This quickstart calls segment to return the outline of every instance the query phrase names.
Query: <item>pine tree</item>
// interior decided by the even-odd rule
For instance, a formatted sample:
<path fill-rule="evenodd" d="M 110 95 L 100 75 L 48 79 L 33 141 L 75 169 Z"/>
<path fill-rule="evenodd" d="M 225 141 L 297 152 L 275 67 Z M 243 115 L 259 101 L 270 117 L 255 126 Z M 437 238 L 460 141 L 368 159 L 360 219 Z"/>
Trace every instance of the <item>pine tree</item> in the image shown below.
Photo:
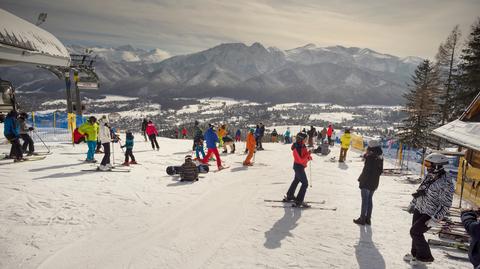
<path fill-rule="evenodd" d="M 471 32 L 466 45 L 462 52 L 461 58 L 462 62 L 460 65 L 461 75 L 460 77 L 461 89 L 457 95 L 457 99 L 459 104 L 461 112 L 463 112 L 480 91 L 480 17 L 472 27 L 472 32 Z"/>
<path fill-rule="evenodd" d="M 399 137 L 401 142 L 411 147 L 424 149 L 430 146 L 434 146 L 436 141 L 430 135 L 431 130 L 438 124 L 438 105 L 436 101 L 440 91 L 440 83 L 437 70 L 429 60 L 425 60 L 417 68 L 412 78 L 412 84 L 409 91 L 404 96 L 407 101 L 406 106 L 407 118 L 403 120 L 403 126 L 400 127 Z"/>
<path fill-rule="evenodd" d="M 458 25 L 456 25 L 444 43 L 440 44 L 436 57 L 436 67 L 439 72 L 439 76 L 442 85 L 441 89 L 442 91 L 439 97 L 439 101 L 440 117 L 442 125 L 454 118 L 452 112 L 456 106 L 455 102 L 455 94 L 458 90 L 456 80 L 458 73 L 458 67 L 459 61 L 458 57 L 459 51 L 461 33 Z"/>

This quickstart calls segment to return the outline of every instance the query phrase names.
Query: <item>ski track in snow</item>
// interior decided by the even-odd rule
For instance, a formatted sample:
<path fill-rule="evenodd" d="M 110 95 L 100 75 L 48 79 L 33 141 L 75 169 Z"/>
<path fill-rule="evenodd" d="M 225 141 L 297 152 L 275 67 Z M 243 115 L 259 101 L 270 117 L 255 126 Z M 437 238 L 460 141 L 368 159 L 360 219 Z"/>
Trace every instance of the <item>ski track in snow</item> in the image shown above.
<path fill-rule="evenodd" d="M 364 268 L 412 268 L 401 259 L 409 251 L 411 243 L 409 233 L 411 216 L 399 208 L 407 205 L 416 186 L 399 182 L 388 176 L 382 176 L 379 190 L 375 193 L 372 226 L 360 227 L 352 223 L 352 219 L 357 217 L 360 207 L 360 195 L 357 179 L 364 164 L 358 161 L 360 153 L 350 150 L 346 158 L 354 161 L 341 164 L 324 161 L 339 154 L 337 145 L 329 156 L 316 156 L 306 172 L 312 187 L 307 190 L 306 200 L 317 201 L 326 200 L 325 207 L 337 207 L 337 211 L 305 210 L 290 208 L 271 208 L 263 199 L 280 199 L 286 191 L 293 176 L 290 145 L 264 143 L 266 150 L 257 152 L 255 157 L 256 167 L 242 167 L 240 163 L 245 157 L 240 150 L 235 154 L 221 154 L 222 159 L 232 168 L 216 173 L 201 174 L 197 183 L 184 183 L 165 174 L 165 166 L 181 164 L 185 155 L 190 153 L 191 141 L 159 138 L 160 151 L 152 151 L 149 144 L 136 140 L 134 155 L 141 165 L 131 165 L 131 173 L 85 173 L 80 171 L 94 166 L 78 162 L 86 151 L 86 145 L 55 144 L 54 153 L 44 160 L 0 166 L 0 268 Z M 427 268 L 471 268 L 470 264 L 445 258 L 441 249 L 431 248 L 436 261 Z M 121 149 L 115 144 L 115 164 L 122 161 Z M 244 148 L 244 143 L 237 143 L 238 150 Z M 3 144 L 0 148 L 5 153 L 9 149 Z M 211 169 L 216 170 L 215 164 L 211 161 Z M 99 161 L 103 155 L 96 155 Z"/>

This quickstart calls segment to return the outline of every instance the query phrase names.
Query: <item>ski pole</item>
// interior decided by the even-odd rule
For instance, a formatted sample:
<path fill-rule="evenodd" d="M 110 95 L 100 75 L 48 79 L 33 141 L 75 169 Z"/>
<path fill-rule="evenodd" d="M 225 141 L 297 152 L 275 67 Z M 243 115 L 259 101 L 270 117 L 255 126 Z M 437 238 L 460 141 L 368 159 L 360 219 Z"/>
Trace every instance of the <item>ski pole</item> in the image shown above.
<path fill-rule="evenodd" d="M 36 129 L 33 129 L 33 133 L 35 133 L 39 139 L 43 144 L 46 148 L 48 152 L 49 153 L 50 153 L 50 149 L 46 144 L 41 138 L 35 130 Z"/>
<path fill-rule="evenodd" d="M 309 174 L 310 180 L 310 188 L 313 186 L 312 181 L 312 163 L 313 163 L 311 159 L 310 161 L 310 165 L 309 172 L 310 176 Z"/>

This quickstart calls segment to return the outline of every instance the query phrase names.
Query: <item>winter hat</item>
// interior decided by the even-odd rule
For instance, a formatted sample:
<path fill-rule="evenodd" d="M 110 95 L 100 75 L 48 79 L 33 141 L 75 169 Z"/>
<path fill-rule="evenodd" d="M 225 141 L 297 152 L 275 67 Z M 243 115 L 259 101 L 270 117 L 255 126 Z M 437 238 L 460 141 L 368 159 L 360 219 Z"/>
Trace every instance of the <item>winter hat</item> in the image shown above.
<path fill-rule="evenodd" d="M 368 147 L 372 148 L 375 147 L 379 147 L 380 145 L 379 141 L 374 139 L 370 140 L 368 143 Z"/>
<path fill-rule="evenodd" d="M 250 133 L 254 133 L 255 132 L 254 128 L 250 128 L 249 131 Z"/>

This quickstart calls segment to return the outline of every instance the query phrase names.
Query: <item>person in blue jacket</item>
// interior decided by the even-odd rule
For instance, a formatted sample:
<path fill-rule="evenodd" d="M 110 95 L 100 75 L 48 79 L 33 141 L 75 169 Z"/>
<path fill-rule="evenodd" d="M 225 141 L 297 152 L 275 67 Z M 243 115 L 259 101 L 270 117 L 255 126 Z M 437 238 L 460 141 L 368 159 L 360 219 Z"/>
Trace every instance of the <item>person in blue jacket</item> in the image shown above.
<path fill-rule="evenodd" d="M 214 130 L 214 126 L 213 124 L 209 124 L 209 129 L 205 132 L 204 136 L 207 146 L 208 149 L 207 154 L 202 161 L 202 163 L 207 164 L 212 154 L 214 154 L 216 159 L 218 169 L 220 170 L 224 168 L 222 165 L 220 157 L 218 150 L 215 143 L 219 142 L 218 136 Z"/>
<path fill-rule="evenodd" d="M 18 125 L 17 118 L 18 114 L 15 110 L 11 110 L 7 115 L 4 122 L 4 135 L 8 141 L 12 144 L 10 153 L 10 157 L 14 157 L 14 162 L 24 161 L 23 156 L 20 140 L 19 123 Z"/>
<path fill-rule="evenodd" d="M 468 254 L 470 262 L 471 262 L 475 269 L 480 269 L 480 222 L 477 220 L 478 216 L 478 211 L 468 210 L 461 213 L 461 219 L 467 233 L 471 236 L 471 240 Z"/>

